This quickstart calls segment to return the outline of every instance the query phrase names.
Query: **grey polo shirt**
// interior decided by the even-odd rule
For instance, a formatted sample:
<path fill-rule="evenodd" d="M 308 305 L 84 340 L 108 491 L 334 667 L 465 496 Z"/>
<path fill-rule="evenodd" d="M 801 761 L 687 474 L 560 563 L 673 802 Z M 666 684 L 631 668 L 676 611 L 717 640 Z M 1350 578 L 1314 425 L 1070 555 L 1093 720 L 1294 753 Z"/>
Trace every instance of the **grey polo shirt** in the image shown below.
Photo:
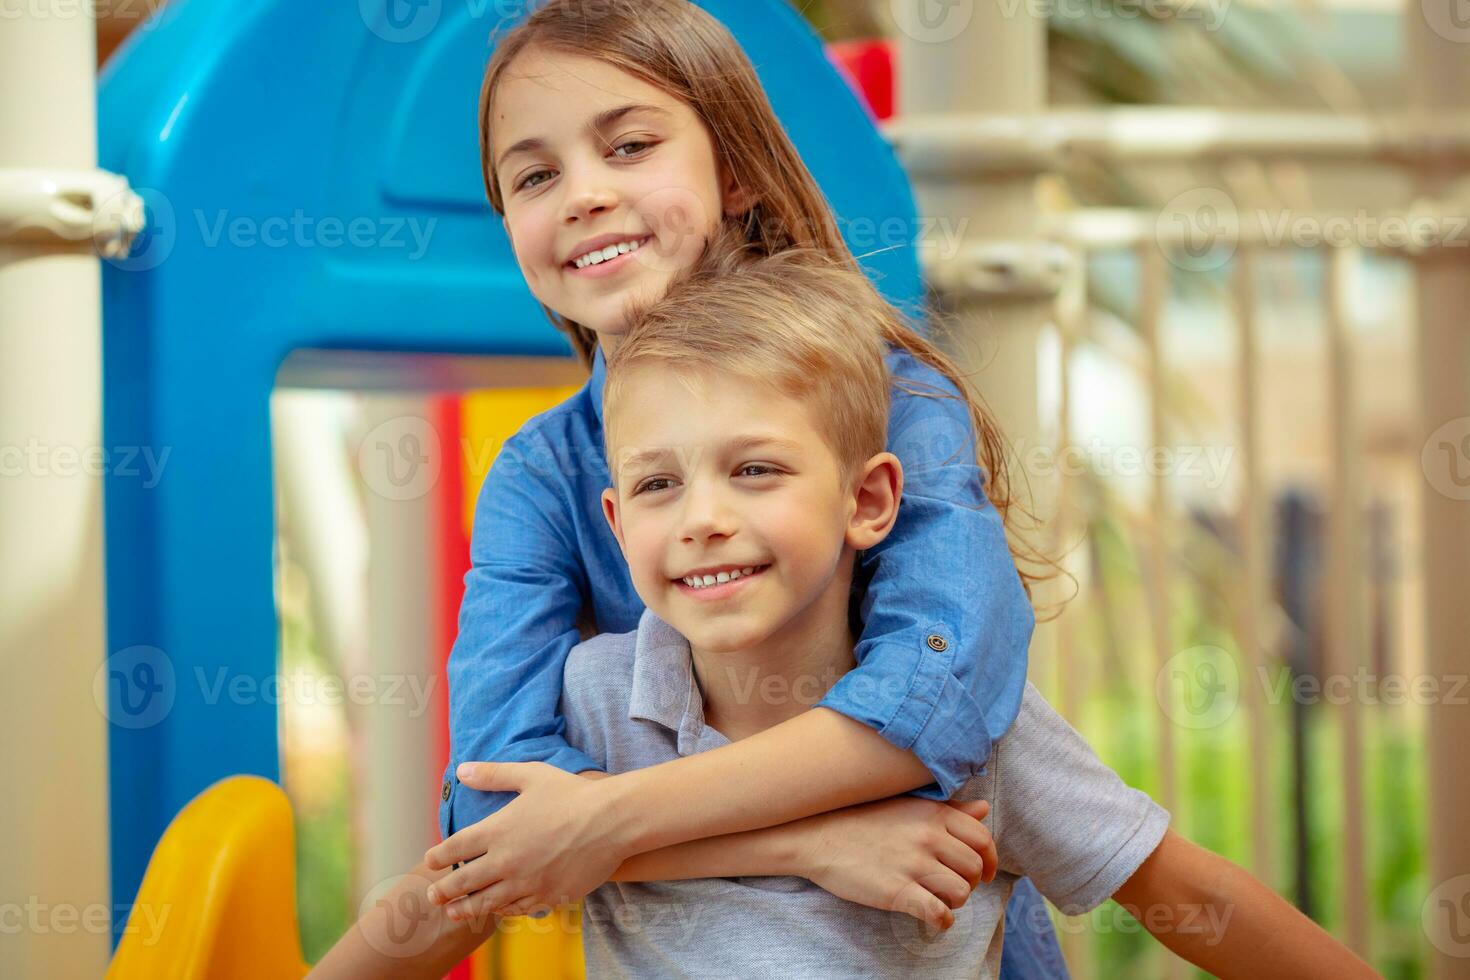
<path fill-rule="evenodd" d="M 999 977 L 1004 910 L 1016 879 L 1027 875 L 1050 901 L 1071 915 L 1087 911 L 1112 896 L 1162 840 L 1170 816 L 1146 795 L 1125 785 L 1028 683 L 1017 720 L 993 751 L 984 774 L 967 782 L 955 799 L 987 799 L 992 807 L 986 822 L 995 836 L 1001 873 L 973 891 L 949 930 L 931 938 L 926 927 L 906 914 L 876 910 L 835 897 L 803 878 L 788 876 L 712 878 L 640 883 L 609 882 L 592 891 L 583 902 L 582 931 L 589 978 L 860 977 L 989 978 Z M 562 704 L 568 742 L 615 774 L 729 744 L 724 735 L 705 724 L 687 640 L 647 609 L 634 633 L 599 635 L 573 648 L 565 665 Z"/>

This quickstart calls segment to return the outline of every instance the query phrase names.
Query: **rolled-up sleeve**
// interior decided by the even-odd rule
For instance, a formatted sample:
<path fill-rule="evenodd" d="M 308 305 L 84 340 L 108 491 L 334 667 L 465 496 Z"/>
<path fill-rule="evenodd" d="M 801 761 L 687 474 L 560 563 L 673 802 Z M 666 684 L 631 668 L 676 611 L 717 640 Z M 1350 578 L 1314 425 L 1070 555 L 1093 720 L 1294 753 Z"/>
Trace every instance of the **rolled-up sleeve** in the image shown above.
<path fill-rule="evenodd" d="M 877 729 L 892 745 L 913 751 L 937 781 L 915 793 L 932 799 L 947 799 L 966 781 L 982 772 L 993 744 L 1015 721 L 1025 683 L 1034 614 L 1009 550 L 1000 513 L 986 500 L 968 408 L 945 377 L 901 351 L 888 359 L 893 374 L 934 392 L 934 396 L 894 387 L 888 447 L 903 463 L 905 483 L 898 517 L 887 539 L 862 554 L 855 579 L 867 582 L 860 609 L 864 629 L 854 653 L 858 666 L 838 680 L 820 704 Z"/>
<path fill-rule="evenodd" d="M 601 767 L 568 743 L 559 703 L 567 654 L 580 640 L 577 622 L 586 589 L 577 551 L 554 519 L 566 490 L 557 487 L 536 460 L 550 459 L 539 433 L 522 431 L 502 448 L 478 496 L 471 543 L 471 568 L 466 577 L 458 634 L 448 662 L 450 755 L 441 790 L 440 830 L 445 837 L 492 814 L 514 798 L 515 793 L 479 791 L 459 784 L 453 773 L 463 761 L 541 761 L 573 773 Z"/>

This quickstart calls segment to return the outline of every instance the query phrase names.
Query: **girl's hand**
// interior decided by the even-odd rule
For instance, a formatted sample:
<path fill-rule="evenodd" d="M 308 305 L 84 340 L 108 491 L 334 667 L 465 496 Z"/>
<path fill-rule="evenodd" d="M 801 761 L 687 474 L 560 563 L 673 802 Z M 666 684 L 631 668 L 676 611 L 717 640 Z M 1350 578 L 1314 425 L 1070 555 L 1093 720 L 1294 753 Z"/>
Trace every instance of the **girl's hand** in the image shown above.
<path fill-rule="evenodd" d="M 425 865 L 436 872 L 463 861 L 465 865 L 445 875 L 427 890 L 430 902 L 447 906 L 446 913 L 454 921 L 478 921 L 492 913 L 501 916 L 523 915 L 537 908 L 578 901 L 609 878 L 630 853 L 628 846 L 614 835 L 607 818 L 607 781 L 586 780 L 542 762 L 524 763 L 465 763 L 456 770 L 461 783 L 477 790 L 519 792 L 519 796 L 496 813 L 456 833 L 426 853 Z"/>
<path fill-rule="evenodd" d="M 942 931 L 954 923 L 953 910 L 965 904 L 974 886 L 993 880 L 997 870 L 997 853 L 991 834 L 980 821 L 990 810 L 984 800 L 943 803 L 903 795 L 805 818 L 803 831 L 809 842 L 801 859 L 801 874 L 833 895 L 876 909 L 906 913 Z"/>

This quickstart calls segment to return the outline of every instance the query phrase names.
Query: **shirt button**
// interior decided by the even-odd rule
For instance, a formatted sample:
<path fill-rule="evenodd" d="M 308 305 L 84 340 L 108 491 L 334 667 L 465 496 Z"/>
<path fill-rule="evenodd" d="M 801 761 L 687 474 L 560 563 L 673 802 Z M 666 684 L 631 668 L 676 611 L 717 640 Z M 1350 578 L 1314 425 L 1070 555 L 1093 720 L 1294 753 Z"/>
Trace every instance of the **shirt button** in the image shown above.
<path fill-rule="evenodd" d="M 946 650 L 948 645 L 946 640 L 941 636 L 937 634 L 932 634 L 927 637 L 927 645 L 933 650 L 937 652 L 942 652 Z"/>
<path fill-rule="evenodd" d="M 443 801 L 448 801 L 451 794 L 451 781 L 447 780 L 442 784 L 441 799 Z"/>

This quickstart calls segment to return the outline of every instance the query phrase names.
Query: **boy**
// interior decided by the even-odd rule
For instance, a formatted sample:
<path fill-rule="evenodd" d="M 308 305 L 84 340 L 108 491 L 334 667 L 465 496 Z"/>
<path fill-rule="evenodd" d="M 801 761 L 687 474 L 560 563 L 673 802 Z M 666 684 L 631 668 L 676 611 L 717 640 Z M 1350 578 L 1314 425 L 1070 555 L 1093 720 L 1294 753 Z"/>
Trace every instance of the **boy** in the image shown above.
<path fill-rule="evenodd" d="M 608 456 L 615 485 L 603 494 L 604 510 L 647 608 L 635 633 L 597 636 L 573 649 L 566 666 L 563 701 L 569 740 L 613 774 L 665 762 L 757 733 L 811 707 L 853 665 L 853 572 L 855 555 L 884 539 L 896 516 L 904 483 L 899 461 L 883 450 L 889 409 L 879 305 L 853 302 L 864 292 L 857 275 L 797 250 L 696 274 L 642 316 L 610 359 L 604 399 Z M 1025 874 L 1062 910 L 1076 915 L 1114 896 L 1171 950 L 1219 976 L 1372 976 L 1371 970 L 1295 909 L 1239 869 L 1168 831 L 1168 813 L 1110 772 L 1028 684 L 1017 723 L 998 744 L 984 775 L 967 783 L 956 799 L 989 801 L 1001 875 L 966 896 L 976 877 L 977 854 L 958 846 L 925 887 L 955 910 L 952 927 L 933 936 L 914 918 L 845 901 L 801 877 L 773 876 L 605 883 L 584 900 L 583 929 L 589 976 L 996 976 L 999 971 L 1002 917 L 1012 883 Z M 948 644 L 938 625 L 928 643 L 942 657 Z"/>

